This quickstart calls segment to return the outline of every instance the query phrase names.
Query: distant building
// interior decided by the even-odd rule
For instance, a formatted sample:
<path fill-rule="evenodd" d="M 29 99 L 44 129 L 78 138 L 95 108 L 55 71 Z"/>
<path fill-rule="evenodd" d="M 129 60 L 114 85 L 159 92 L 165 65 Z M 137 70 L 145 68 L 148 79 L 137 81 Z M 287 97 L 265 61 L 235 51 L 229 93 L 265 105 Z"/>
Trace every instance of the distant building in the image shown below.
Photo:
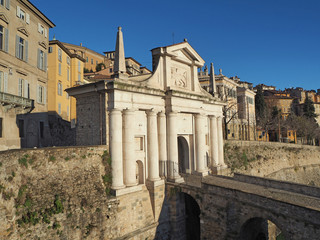
<path fill-rule="evenodd" d="M 48 111 L 55 114 L 59 115 L 63 119 L 67 121 L 73 121 L 75 124 L 76 118 L 76 102 L 75 98 L 71 98 L 64 90 L 71 87 L 84 84 L 83 75 L 83 70 L 85 59 L 80 56 L 76 54 L 72 54 L 64 45 L 64 44 L 57 40 L 53 40 L 49 42 L 49 56 L 48 60 L 49 64 L 48 71 Z"/>
<path fill-rule="evenodd" d="M 221 68 L 219 71 L 219 75 L 214 75 L 213 65 L 211 63 L 210 72 L 208 72 L 208 68 L 200 69 L 198 75 L 201 86 L 213 95 L 228 103 L 224 110 L 225 120 L 225 134 L 227 139 L 244 140 L 256 140 L 255 102 L 254 101 L 255 93 L 252 88 L 252 84 L 247 82 L 240 81 L 240 78 L 236 77 L 231 77 L 229 78 L 223 75 Z"/>
<path fill-rule="evenodd" d="M 0 109 L 0 150 L 11 148 L 47 146 L 50 142 L 50 134 L 48 125 L 47 108 L 47 58 L 49 43 L 49 29 L 55 26 L 44 14 L 31 3 L 26 0 L 19 1 L 15 0 L 1 0 L 0 4 L 0 100 L 1 104 Z"/>

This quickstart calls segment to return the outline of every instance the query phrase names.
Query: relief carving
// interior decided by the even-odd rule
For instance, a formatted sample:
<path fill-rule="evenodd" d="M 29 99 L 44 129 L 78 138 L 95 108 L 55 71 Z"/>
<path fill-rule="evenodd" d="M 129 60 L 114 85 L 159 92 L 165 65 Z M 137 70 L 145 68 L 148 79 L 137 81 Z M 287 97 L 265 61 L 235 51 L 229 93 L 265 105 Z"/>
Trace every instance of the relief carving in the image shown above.
<path fill-rule="evenodd" d="M 172 80 L 173 80 L 175 85 L 179 87 L 186 88 L 187 86 L 187 71 L 183 69 L 175 68 L 177 67 L 172 67 L 171 70 L 171 74 Z"/>

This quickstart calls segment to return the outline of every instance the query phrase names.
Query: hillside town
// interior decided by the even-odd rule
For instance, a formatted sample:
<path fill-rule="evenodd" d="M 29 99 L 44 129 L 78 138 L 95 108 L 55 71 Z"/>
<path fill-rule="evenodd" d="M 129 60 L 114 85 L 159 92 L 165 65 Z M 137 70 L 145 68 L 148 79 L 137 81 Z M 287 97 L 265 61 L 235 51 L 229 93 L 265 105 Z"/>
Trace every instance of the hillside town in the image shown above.
<path fill-rule="evenodd" d="M 0 81 L 1 87 L 0 150 L 8 149 L 56 146 L 68 146 L 77 145 L 76 138 L 76 133 L 79 123 L 76 97 L 70 97 L 66 90 L 101 81 L 110 82 L 116 77 L 115 64 L 116 53 L 113 46 L 106 46 L 106 52 L 99 53 L 80 44 L 70 43 L 65 43 L 63 38 L 49 40 L 50 29 L 56 27 L 44 14 L 28 1 L 11 1 L 2 1 L 2 9 L 0 21 L 0 44 Z M 267 82 L 255 86 L 251 83 L 241 80 L 239 76 L 226 77 L 221 69 L 216 73 L 212 62 L 208 70 L 208 65 L 198 68 L 198 79 L 202 87 L 215 98 L 225 103 L 223 110 L 223 138 L 230 140 L 265 141 L 285 142 L 299 144 L 319 145 L 320 99 L 320 90 L 306 90 L 298 86 L 294 88 L 278 89 L 274 86 L 268 86 Z M 141 65 L 134 57 L 125 57 L 125 75 L 132 79 L 151 75 L 155 70 Z"/>

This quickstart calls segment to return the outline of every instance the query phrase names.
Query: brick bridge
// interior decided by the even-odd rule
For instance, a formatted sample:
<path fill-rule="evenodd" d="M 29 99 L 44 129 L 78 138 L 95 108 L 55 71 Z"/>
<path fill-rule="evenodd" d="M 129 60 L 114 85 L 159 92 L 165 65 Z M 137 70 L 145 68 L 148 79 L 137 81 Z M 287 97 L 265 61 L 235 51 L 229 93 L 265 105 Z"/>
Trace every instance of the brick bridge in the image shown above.
<path fill-rule="evenodd" d="M 320 239 L 320 188 L 244 175 L 236 174 L 233 178 L 220 176 L 208 176 L 203 178 L 192 175 L 185 175 L 185 183 L 167 183 L 167 193 L 170 209 L 171 235 L 172 239 L 234 239 L 259 240 L 284 239 L 289 240 Z"/>

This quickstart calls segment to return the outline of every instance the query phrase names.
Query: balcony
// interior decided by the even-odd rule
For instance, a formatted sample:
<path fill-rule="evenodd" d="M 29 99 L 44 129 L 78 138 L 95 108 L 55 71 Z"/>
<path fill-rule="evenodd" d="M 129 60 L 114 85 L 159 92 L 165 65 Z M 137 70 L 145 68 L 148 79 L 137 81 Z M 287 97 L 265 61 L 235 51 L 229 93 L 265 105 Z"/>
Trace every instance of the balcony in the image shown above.
<path fill-rule="evenodd" d="M 19 107 L 23 109 L 28 109 L 32 110 L 34 107 L 34 100 L 22 97 L 15 95 L 10 94 L 2 92 L 0 92 L 0 101 L 1 105 L 5 107 L 8 110 L 12 108 L 15 108 Z"/>

